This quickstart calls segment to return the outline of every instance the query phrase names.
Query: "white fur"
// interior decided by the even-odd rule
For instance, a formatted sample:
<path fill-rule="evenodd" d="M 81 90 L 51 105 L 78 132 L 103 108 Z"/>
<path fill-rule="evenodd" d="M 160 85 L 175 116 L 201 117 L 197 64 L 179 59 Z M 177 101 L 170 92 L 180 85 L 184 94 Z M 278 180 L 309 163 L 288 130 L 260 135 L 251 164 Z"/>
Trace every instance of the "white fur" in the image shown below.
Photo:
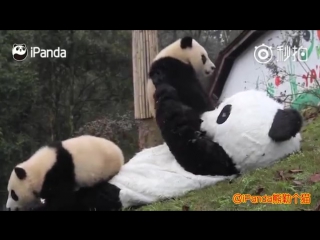
<path fill-rule="evenodd" d="M 105 180 L 119 172 L 120 168 L 124 163 L 124 158 L 121 149 L 114 143 L 106 139 L 87 135 L 68 139 L 62 142 L 63 147 L 68 150 L 72 156 L 75 167 L 75 176 L 77 184 L 77 187 L 91 186 L 101 180 Z M 39 199 L 34 196 L 33 191 L 37 192 L 41 191 L 43 182 L 46 175 L 56 162 L 56 153 L 55 149 L 46 146 L 41 148 L 26 161 L 16 166 L 22 168 L 26 171 L 27 175 L 26 179 L 21 180 L 17 178 L 15 171 L 12 171 L 8 184 L 8 198 L 6 207 L 14 210 L 18 208 L 21 210 L 39 203 Z M 11 196 L 10 191 L 13 189 L 19 197 L 19 201 L 14 201 Z"/>
<path fill-rule="evenodd" d="M 196 73 L 199 78 L 206 77 L 212 74 L 214 70 L 211 68 L 216 66 L 214 64 L 209 57 L 207 52 L 204 47 L 199 44 L 194 38 L 192 41 L 192 48 L 181 49 L 180 45 L 181 39 L 177 40 L 160 51 L 157 55 L 153 61 L 154 62 L 161 58 L 166 57 L 171 57 L 177 59 L 186 64 L 191 64 Z M 148 78 L 147 87 L 147 93 L 149 105 L 150 110 L 153 117 L 155 117 L 155 105 L 153 96 L 155 91 L 155 87 L 151 80 Z M 203 64 L 201 55 L 203 55 L 206 57 L 207 61 Z"/>
<path fill-rule="evenodd" d="M 278 109 L 283 109 L 283 105 L 268 97 L 265 92 L 253 90 L 246 90 L 238 93 L 224 100 L 216 110 L 204 113 L 202 117 L 203 121 L 201 128 L 207 132 L 212 137 L 214 141 L 219 143 L 233 160 L 236 164 L 237 168 L 243 172 L 252 169 L 269 166 L 278 160 L 292 153 L 300 150 L 301 135 L 299 133 L 293 138 L 287 141 L 276 143 L 267 135 L 270 129 L 275 115 Z M 224 124 L 217 124 L 216 121 L 222 109 L 226 104 L 232 104 L 232 109 L 230 115 Z"/>
<path fill-rule="evenodd" d="M 148 204 L 161 200 L 169 198 L 181 196 L 192 190 L 203 188 L 207 186 L 212 185 L 224 180 L 233 178 L 233 176 L 226 177 L 224 176 L 207 176 L 195 175 L 184 170 L 177 162 L 165 143 L 164 144 L 143 150 L 135 155 L 130 161 L 123 166 L 118 174 L 110 180 L 110 183 L 115 185 L 121 189 L 120 194 L 120 199 L 124 207 L 134 206 Z"/>

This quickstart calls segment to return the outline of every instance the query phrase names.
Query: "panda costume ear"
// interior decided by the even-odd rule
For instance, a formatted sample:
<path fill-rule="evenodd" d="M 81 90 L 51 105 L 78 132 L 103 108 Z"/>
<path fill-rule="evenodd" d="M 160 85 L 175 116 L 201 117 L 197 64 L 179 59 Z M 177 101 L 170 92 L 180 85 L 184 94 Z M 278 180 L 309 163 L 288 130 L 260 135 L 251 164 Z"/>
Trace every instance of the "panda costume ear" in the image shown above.
<path fill-rule="evenodd" d="M 192 48 L 192 44 L 193 38 L 189 36 L 185 36 L 187 37 L 182 38 L 180 43 L 180 47 L 183 49 L 190 48 Z"/>
<path fill-rule="evenodd" d="M 13 44 L 13 48 L 17 46 L 17 44 Z"/>
<path fill-rule="evenodd" d="M 14 170 L 18 178 L 21 180 L 25 179 L 27 175 L 25 170 L 22 168 L 18 167 L 17 166 Z"/>
<path fill-rule="evenodd" d="M 288 140 L 292 137 L 296 137 L 295 136 L 300 130 L 302 126 L 302 118 L 300 114 L 297 110 L 293 109 L 278 109 L 278 110 L 275 116 L 271 127 L 268 136 L 276 142 L 280 142 Z"/>

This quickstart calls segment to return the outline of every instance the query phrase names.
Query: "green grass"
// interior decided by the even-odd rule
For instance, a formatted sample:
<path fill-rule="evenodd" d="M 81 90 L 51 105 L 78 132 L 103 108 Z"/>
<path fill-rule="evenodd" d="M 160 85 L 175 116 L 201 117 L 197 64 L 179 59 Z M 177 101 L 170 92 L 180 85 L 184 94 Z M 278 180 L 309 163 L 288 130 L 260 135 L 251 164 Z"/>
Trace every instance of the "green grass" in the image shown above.
<path fill-rule="evenodd" d="M 187 210 L 191 211 L 230 210 L 236 211 L 239 210 L 251 210 L 255 211 L 268 210 L 288 211 L 295 210 L 314 210 L 320 200 L 320 174 L 319 181 L 310 178 L 320 171 L 320 117 L 303 128 L 302 133 L 303 138 L 302 143 L 302 152 L 290 156 L 268 168 L 255 170 L 236 179 L 231 184 L 227 181 L 222 182 L 210 187 L 195 191 L 190 192 L 186 195 L 182 197 L 166 201 L 159 202 L 139 208 L 138 211 L 180 211 Z M 299 199 L 296 205 L 294 201 L 290 204 L 251 203 L 249 201 L 241 204 L 236 204 L 231 200 L 235 193 L 258 195 L 271 195 L 275 193 L 287 193 L 292 195 L 295 193 L 307 193 L 311 194 L 311 204 L 301 204 Z M 289 170 L 300 170 L 300 173 L 290 173 Z"/>

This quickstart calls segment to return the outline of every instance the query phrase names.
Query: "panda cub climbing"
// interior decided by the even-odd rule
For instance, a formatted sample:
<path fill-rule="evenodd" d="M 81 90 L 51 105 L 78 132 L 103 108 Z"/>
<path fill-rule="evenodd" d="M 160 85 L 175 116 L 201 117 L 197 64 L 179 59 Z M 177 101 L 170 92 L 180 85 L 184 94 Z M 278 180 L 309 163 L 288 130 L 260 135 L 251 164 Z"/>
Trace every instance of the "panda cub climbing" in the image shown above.
<path fill-rule="evenodd" d="M 177 40 L 160 51 L 153 61 L 149 71 L 149 79 L 147 85 L 147 93 L 150 110 L 153 116 L 156 117 L 154 96 L 155 90 L 155 81 L 160 79 L 175 88 L 180 99 L 183 103 L 192 108 L 197 112 L 200 113 L 207 111 L 213 110 L 214 108 L 208 95 L 203 89 L 199 80 L 199 78 L 208 77 L 213 73 L 215 66 L 208 56 L 208 54 L 204 47 L 199 44 L 196 40 L 191 37 L 187 36 Z M 158 77 L 164 75 L 160 78 Z"/>
<path fill-rule="evenodd" d="M 59 202 L 59 198 L 68 199 L 68 196 L 74 196 L 73 192 L 82 187 L 91 187 L 98 183 L 109 179 L 118 173 L 124 162 L 124 158 L 122 150 L 114 143 L 106 139 L 88 135 L 84 135 L 78 137 L 72 138 L 45 146 L 36 151 L 29 159 L 17 165 L 12 172 L 8 184 L 8 198 L 6 206 L 8 210 L 16 211 L 29 209 L 40 204 L 42 199 L 49 200 L 56 199 L 55 201 Z"/>

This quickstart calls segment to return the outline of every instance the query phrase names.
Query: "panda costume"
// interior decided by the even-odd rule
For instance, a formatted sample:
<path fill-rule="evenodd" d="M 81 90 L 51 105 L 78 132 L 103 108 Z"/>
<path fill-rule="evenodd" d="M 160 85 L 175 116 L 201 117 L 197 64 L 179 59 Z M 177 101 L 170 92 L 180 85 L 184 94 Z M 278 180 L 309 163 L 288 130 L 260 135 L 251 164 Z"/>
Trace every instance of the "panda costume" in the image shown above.
<path fill-rule="evenodd" d="M 121 168 L 120 172 L 107 182 L 102 182 L 92 187 L 82 188 L 75 193 L 74 201 L 61 205 L 58 210 L 91 211 L 102 211 L 119 210 L 123 208 L 140 206 L 167 199 L 182 196 L 190 191 L 214 185 L 224 180 L 230 180 L 237 176 L 238 172 L 243 172 L 261 167 L 266 167 L 286 156 L 300 150 L 301 137 L 299 133 L 287 140 L 279 140 L 296 126 L 293 120 L 296 116 L 288 110 L 284 110 L 282 105 L 267 96 L 264 92 L 250 90 L 238 93 L 224 100 L 216 110 L 205 112 L 202 117 L 201 129 L 206 131 L 206 136 L 213 136 L 211 140 L 215 144 L 220 146 L 235 164 L 237 173 L 229 175 L 198 175 L 185 170 L 186 166 L 179 164 L 166 143 L 152 148 L 145 149 L 138 153 Z M 49 211 L 53 209 L 57 210 L 55 201 L 47 201 L 43 206 L 33 211 Z M 226 161 L 222 158 L 212 158 L 212 162 Z M 289 120 L 282 122 L 284 114 Z M 201 163 L 200 157 L 193 160 Z M 195 144 L 191 140 L 189 144 Z M 200 139 L 205 138 L 200 135 Z"/>
<path fill-rule="evenodd" d="M 145 149 L 138 153 L 121 168 L 120 172 L 109 181 L 105 181 L 90 187 L 81 188 L 75 192 L 72 201 L 67 201 L 63 204 L 47 199 L 45 204 L 33 211 L 67 210 L 86 211 L 94 210 L 98 211 L 117 210 L 124 208 L 145 205 L 161 200 L 181 196 L 190 191 L 213 185 L 221 181 L 233 178 L 246 171 L 268 166 L 288 155 L 300 150 L 301 137 L 299 132 L 302 124 L 301 117 L 296 111 L 289 109 L 283 109 L 282 105 L 269 98 L 266 93 L 253 90 L 238 93 L 224 100 L 217 109 L 213 109 L 209 99 L 203 90 L 198 80 L 199 72 L 207 74 L 214 69 L 213 63 L 209 60 L 203 47 L 190 37 L 186 37 L 173 43 L 159 53 L 152 65 L 149 74 L 150 78 L 147 89 L 151 108 L 166 143 L 155 147 Z"/>

